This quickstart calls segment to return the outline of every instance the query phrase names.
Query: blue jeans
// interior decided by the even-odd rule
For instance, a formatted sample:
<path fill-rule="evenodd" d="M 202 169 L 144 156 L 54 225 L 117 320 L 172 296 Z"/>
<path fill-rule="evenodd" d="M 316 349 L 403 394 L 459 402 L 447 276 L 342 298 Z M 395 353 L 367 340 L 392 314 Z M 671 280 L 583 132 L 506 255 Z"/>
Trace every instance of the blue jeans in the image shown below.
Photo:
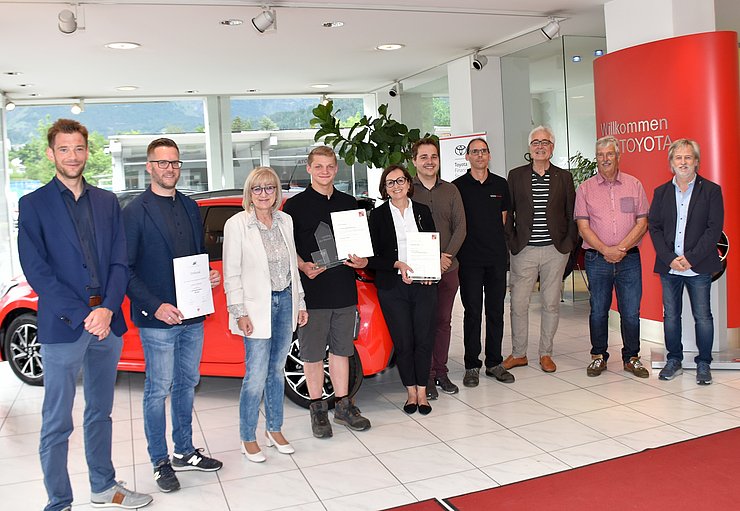
<path fill-rule="evenodd" d="M 165 436 L 166 426 L 166 416 L 165 401 L 170 394 L 171 406 L 172 434 L 175 452 L 185 454 L 195 451 L 192 442 L 192 413 L 194 397 L 194 390 L 200 379 L 199 368 L 202 352 L 204 332 L 203 322 L 186 325 L 176 325 L 169 328 L 139 328 L 146 364 L 146 373 L 143 398 L 144 425 L 150 459 L 155 466 L 160 461 L 168 459 L 168 450 Z"/>
<path fill-rule="evenodd" d="M 111 458 L 112 423 L 111 416 L 117 370 L 122 344 L 121 338 L 111 334 L 102 341 L 85 331 L 74 343 L 42 344 L 41 351 L 44 367 L 44 396 L 39 450 L 45 485 L 49 499 L 44 511 L 57 511 L 72 505 L 73 497 L 67 467 L 68 439 L 73 430 L 72 410 L 76 391 L 76 380 L 82 368 L 85 405 L 83 425 L 85 452 L 92 492 L 103 492 L 115 484 L 115 471 Z"/>
<path fill-rule="evenodd" d="M 616 290 L 617 306 L 620 315 L 620 326 L 623 343 L 622 359 L 625 363 L 632 357 L 638 356 L 640 349 L 640 324 L 639 316 L 642 288 L 640 256 L 638 252 L 629 253 L 618 263 L 614 264 L 606 262 L 601 254 L 595 251 L 590 250 L 585 253 L 585 267 L 589 283 L 591 312 L 589 316 L 590 338 L 592 346 L 591 355 L 601 355 L 608 361 L 608 315 L 612 299 L 612 290 Z"/>
<path fill-rule="evenodd" d="M 264 394 L 266 422 L 266 429 L 271 432 L 280 432 L 283 422 L 284 369 L 293 334 L 292 313 L 292 292 L 290 286 L 282 291 L 272 292 L 271 315 L 271 337 L 267 339 L 244 338 L 246 371 L 241 388 L 240 399 L 240 436 L 242 441 L 251 442 L 256 441 L 256 430 L 259 414 L 259 406 Z"/>
<path fill-rule="evenodd" d="M 671 274 L 661 274 L 662 293 L 664 310 L 664 326 L 665 344 L 668 351 L 667 359 L 683 360 L 682 329 L 681 325 L 683 290 L 685 286 L 688 291 L 692 312 L 695 322 L 695 330 L 696 342 L 699 353 L 695 358 L 695 362 L 704 362 L 711 363 L 712 359 L 711 354 L 714 336 L 713 319 L 710 303 L 711 275 L 703 274 L 691 277 Z"/>

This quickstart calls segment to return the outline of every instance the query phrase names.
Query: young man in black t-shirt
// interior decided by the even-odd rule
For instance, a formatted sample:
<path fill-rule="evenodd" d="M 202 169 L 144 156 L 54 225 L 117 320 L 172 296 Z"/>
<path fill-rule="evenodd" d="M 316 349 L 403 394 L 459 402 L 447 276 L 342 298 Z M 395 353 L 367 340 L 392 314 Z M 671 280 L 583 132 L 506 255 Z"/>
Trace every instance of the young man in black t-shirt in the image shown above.
<path fill-rule="evenodd" d="M 368 260 L 353 255 L 342 265 L 331 268 L 321 267 L 313 262 L 311 254 L 319 249 L 314 235 L 320 222 L 332 226 L 330 213 L 334 212 L 357 209 L 356 198 L 334 189 L 334 182 L 338 169 L 336 156 L 332 149 L 326 146 L 319 146 L 312 150 L 308 157 L 307 170 L 311 177 L 311 184 L 306 190 L 286 201 L 283 210 L 293 218 L 295 242 L 298 255 L 298 264 L 310 319 L 307 324 L 299 329 L 300 356 L 304 363 L 304 371 L 311 400 L 310 410 L 313 435 L 318 438 L 331 437 L 333 433 L 328 418 L 328 404 L 323 398 L 323 362 L 327 345 L 329 349 L 329 373 L 335 393 L 336 404 L 333 421 L 358 431 L 371 428 L 370 421 L 361 415 L 359 410 L 348 395 L 349 358 L 354 352 L 353 333 L 357 302 L 354 269 L 366 266 Z"/>

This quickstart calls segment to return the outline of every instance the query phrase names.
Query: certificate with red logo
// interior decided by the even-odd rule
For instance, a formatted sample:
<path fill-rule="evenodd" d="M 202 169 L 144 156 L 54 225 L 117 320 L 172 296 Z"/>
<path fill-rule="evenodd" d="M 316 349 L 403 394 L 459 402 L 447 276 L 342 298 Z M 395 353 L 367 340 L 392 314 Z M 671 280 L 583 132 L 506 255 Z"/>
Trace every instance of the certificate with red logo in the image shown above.
<path fill-rule="evenodd" d="M 440 244 L 439 233 L 435 232 L 406 232 L 407 242 L 407 263 L 411 269 L 408 276 L 413 280 L 426 280 L 439 281 L 441 277 Z"/>

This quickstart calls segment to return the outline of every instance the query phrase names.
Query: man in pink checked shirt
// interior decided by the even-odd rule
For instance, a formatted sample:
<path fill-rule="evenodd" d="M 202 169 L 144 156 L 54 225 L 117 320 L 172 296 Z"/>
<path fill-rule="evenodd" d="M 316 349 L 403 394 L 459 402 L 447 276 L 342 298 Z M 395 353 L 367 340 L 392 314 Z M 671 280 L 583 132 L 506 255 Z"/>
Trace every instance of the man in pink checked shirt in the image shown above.
<path fill-rule="evenodd" d="M 638 179 L 621 171 L 619 167 L 620 154 L 618 140 L 611 136 L 599 138 L 596 143 L 597 175 L 588 179 L 577 189 L 574 215 L 585 251 L 585 266 L 589 284 L 591 311 L 589 317 L 592 362 L 587 369 L 587 376 L 597 377 L 607 368 L 608 352 L 608 315 L 612 299 L 612 290 L 616 290 L 617 302 L 623 343 L 622 354 L 623 368 L 639 378 L 649 378 L 649 372 L 639 360 L 640 332 L 639 312 L 642 289 L 640 256 L 638 246 L 647 229 L 648 201 L 642 185 Z"/>

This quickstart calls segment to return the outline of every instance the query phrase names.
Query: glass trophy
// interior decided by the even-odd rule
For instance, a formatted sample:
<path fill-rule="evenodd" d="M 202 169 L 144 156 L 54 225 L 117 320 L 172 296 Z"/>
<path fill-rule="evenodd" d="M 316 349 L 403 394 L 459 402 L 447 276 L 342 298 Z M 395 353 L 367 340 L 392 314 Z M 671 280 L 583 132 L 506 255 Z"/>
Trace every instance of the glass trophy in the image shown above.
<path fill-rule="evenodd" d="M 319 249 L 311 254 L 313 262 L 319 267 L 332 268 L 343 264 L 346 259 L 339 259 L 337 252 L 335 240 L 333 234 L 329 225 L 324 222 L 320 222 L 315 232 L 315 236 Z"/>

